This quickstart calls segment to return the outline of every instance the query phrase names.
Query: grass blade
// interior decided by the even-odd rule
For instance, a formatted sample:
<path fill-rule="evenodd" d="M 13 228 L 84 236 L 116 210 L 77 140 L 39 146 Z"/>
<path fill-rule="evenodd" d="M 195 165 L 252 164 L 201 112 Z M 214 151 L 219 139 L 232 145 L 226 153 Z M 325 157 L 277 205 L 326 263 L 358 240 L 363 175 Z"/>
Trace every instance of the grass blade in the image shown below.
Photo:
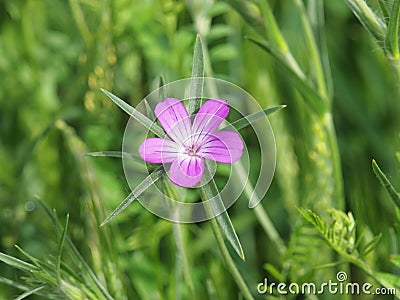
<path fill-rule="evenodd" d="M 4 253 L 0 252 L 0 261 L 1 261 L 15 268 L 25 271 L 30 272 L 34 270 L 39 270 L 37 266 L 28 263 L 24 261 L 18 259 L 14 257 L 8 255 Z"/>
<path fill-rule="evenodd" d="M 189 114 L 192 114 L 200 108 L 202 100 L 203 88 L 204 78 L 203 80 L 204 74 L 204 58 L 202 41 L 200 35 L 198 34 L 195 42 L 193 58 L 192 75 L 190 90 Z"/>
<path fill-rule="evenodd" d="M 398 38 L 399 30 L 400 8 L 400 0 L 394 0 L 392 5 L 391 10 L 388 27 L 386 38 L 386 42 L 387 44 L 386 46 L 390 52 L 393 59 L 398 59 L 399 57 L 399 51 Z"/>
<path fill-rule="evenodd" d="M 47 285 L 44 285 L 40 286 L 32 290 L 26 292 L 22 294 L 16 298 L 14 299 L 16 300 L 20 300 L 24 299 L 29 296 L 34 294 L 39 291 L 45 288 L 46 286 Z"/>
<path fill-rule="evenodd" d="M 100 227 L 103 226 L 109 222 L 122 212 L 125 209 L 136 199 L 148 188 L 164 175 L 165 173 L 164 167 L 161 165 L 150 174 L 138 185 L 136 187 L 118 207 L 101 223 Z"/>
<path fill-rule="evenodd" d="M 30 288 L 30 286 L 22 284 L 19 282 L 0 276 L 0 283 L 2 283 L 18 289 L 24 291 L 28 291 Z"/>
<path fill-rule="evenodd" d="M 65 225 L 63 230 L 61 236 L 57 251 L 56 270 L 57 275 L 57 279 L 60 284 L 61 281 L 61 258 L 62 252 L 64 245 L 66 237 L 68 227 L 69 223 L 69 214 L 67 214 L 66 219 Z"/>
<path fill-rule="evenodd" d="M 232 127 L 238 130 L 242 129 L 250 125 L 260 119 L 271 114 L 280 110 L 286 107 L 286 105 L 281 105 L 266 109 L 265 109 L 244 117 L 230 124 L 221 130 L 224 130 L 230 127 Z"/>
<path fill-rule="evenodd" d="M 334 88 L 331 68 L 329 60 L 325 26 L 324 2 L 319 0 L 309 0 L 308 3 L 308 15 L 310 22 L 312 28 L 315 36 L 315 42 L 318 48 L 322 70 L 323 70 L 327 96 L 331 100 L 333 97 L 333 92 Z"/>
<path fill-rule="evenodd" d="M 165 133 L 163 129 L 152 121 L 147 117 L 124 101 L 107 90 L 101 89 L 101 91 L 123 110 L 149 130 L 151 131 L 155 134 L 160 137 L 165 137 Z"/>
<path fill-rule="evenodd" d="M 375 174 L 380 182 L 385 188 L 388 192 L 392 199 L 394 201 L 398 208 L 400 208 L 400 195 L 393 186 L 392 184 L 387 177 L 382 171 L 379 167 L 375 160 L 373 158 L 372 163 L 372 167 Z"/>
<path fill-rule="evenodd" d="M 327 110 L 327 105 L 328 101 L 321 96 L 307 81 L 305 77 L 301 77 L 298 73 L 294 71 L 290 64 L 286 60 L 283 53 L 272 45 L 265 41 L 261 41 L 248 37 L 247 39 L 263 49 L 276 59 L 279 64 L 286 69 L 291 77 L 293 82 L 298 89 L 303 95 L 308 102 L 306 102 L 310 107 L 313 110 L 320 116 Z"/>
<path fill-rule="evenodd" d="M 305 41 L 304 41 L 307 46 L 310 61 L 312 70 L 311 75 L 313 78 L 320 94 L 326 99 L 328 94 L 326 85 L 325 74 L 323 67 L 321 56 L 321 49 L 318 45 L 315 37 L 316 33 L 313 29 L 311 24 L 310 15 L 307 14 L 302 0 L 294 0 L 296 6 L 300 16 L 302 27 L 304 33 Z"/>

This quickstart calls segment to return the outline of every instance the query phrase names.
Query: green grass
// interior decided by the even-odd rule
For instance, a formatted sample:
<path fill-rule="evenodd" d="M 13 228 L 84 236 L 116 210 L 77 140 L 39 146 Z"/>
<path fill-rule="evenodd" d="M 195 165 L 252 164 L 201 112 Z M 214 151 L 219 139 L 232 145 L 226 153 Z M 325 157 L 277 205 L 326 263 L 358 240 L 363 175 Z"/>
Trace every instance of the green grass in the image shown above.
<path fill-rule="evenodd" d="M 337 271 L 345 271 L 353 282 L 370 282 L 376 287 L 399 287 L 399 223 L 398 192 L 399 188 L 400 110 L 398 29 L 400 5 L 398 0 L 380 1 L 349 0 L 341 1 L 294 0 L 226 1 L 177 0 L 29 1 L 3 0 L 0 8 L 0 299 L 259 299 L 256 288 L 264 278 L 277 282 L 322 282 L 336 279 Z M 175 224 L 158 218 L 134 201 L 103 227 L 99 226 L 130 193 L 118 155 L 121 145 L 129 111 L 161 83 L 203 75 L 229 80 L 248 91 L 269 114 L 285 103 L 286 108 L 269 116 L 276 140 L 277 164 L 273 184 L 259 206 L 249 210 L 250 185 L 229 212 L 216 219 L 196 224 Z M 254 166 L 260 163 L 257 153 L 261 150 L 249 127 L 241 131 L 245 138 Z M 199 192 L 186 193 L 193 200 L 210 198 L 219 182 Z M 115 105 L 100 89 L 110 91 L 126 102 Z M 191 92 L 196 98 L 202 89 L 194 80 Z M 112 156 L 116 158 L 84 156 L 90 152 L 99 152 L 93 156 Z M 196 111 L 199 103 L 191 102 L 190 111 Z M 320 299 L 335 299 L 333 295 L 323 294 Z M 242 128 L 247 122 L 239 121 L 236 125 Z M 381 299 L 363 295 L 360 299 Z"/>

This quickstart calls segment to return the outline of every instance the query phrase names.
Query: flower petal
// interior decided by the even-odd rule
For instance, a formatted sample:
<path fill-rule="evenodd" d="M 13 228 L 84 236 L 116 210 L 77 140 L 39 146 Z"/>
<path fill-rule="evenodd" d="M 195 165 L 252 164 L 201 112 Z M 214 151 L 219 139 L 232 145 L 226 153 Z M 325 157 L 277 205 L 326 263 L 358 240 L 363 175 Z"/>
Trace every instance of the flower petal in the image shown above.
<path fill-rule="evenodd" d="M 172 162 L 169 175 L 170 179 L 174 184 L 185 187 L 192 187 L 196 185 L 201 179 L 203 175 L 204 171 L 204 159 L 197 156 L 181 155 L 179 158 Z"/>
<path fill-rule="evenodd" d="M 191 129 L 191 125 L 189 115 L 185 107 L 182 102 L 178 99 L 174 98 L 167 98 L 162 102 L 158 103 L 155 108 L 155 114 L 162 126 L 166 132 L 174 141 L 178 143 L 182 143 L 186 138 L 190 136 Z"/>
<path fill-rule="evenodd" d="M 172 162 L 177 159 L 178 153 L 178 147 L 176 143 L 170 140 L 165 139 L 161 138 L 148 138 L 143 141 L 138 150 L 139 154 L 142 158 L 144 160 L 151 163 L 168 163 Z"/>
<path fill-rule="evenodd" d="M 201 106 L 194 119 L 192 127 L 192 134 L 198 134 L 210 133 L 216 130 L 229 113 L 229 107 L 226 100 L 217 99 L 213 99 L 207 101 Z"/>
<path fill-rule="evenodd" d="M 242 156 L 243 148 L 244 147 L 243 142 L 238 133 L 231 131 L 225 130 L 219 132 L 207 135 L 200 147 L 197 153 L 199 156 L 223 163 L 228 163 L 230 164 L 236 162 Z"/>

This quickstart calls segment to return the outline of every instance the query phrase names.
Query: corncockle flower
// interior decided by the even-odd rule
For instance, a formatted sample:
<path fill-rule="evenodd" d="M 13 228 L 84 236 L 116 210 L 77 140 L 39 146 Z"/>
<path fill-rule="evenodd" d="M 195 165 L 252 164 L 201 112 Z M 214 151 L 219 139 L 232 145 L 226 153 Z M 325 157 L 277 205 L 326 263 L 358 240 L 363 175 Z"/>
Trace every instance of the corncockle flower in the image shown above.
<path fill-rule="evenodd" d="M 243 148 L 243 143 L 240 137 L 236 132 L 227 130 L 216 131 L 219 126 L 227 116 L 229 112 L 229 106 L 225 100 L 213 99 L 205 102 L 194 117 L 193 122 L 191 120 L 187 110 L 180 100 L 173 98 L 167 98 L 162 102 L 158 103 L 155 108 L 155 114 L 161 125 L 170 139 L 166 138 L 149 138 L 143 141 L 138 150 L 141 157 L 146 161 L 152 163 L 171 163 L 169 174 L 170 179 L 174 184 L 185 187 L 192 187 L 199 183 L 204 173 L 205 159 L 209 159 L 223 163 L 232 164 L 241 157 Z"/>

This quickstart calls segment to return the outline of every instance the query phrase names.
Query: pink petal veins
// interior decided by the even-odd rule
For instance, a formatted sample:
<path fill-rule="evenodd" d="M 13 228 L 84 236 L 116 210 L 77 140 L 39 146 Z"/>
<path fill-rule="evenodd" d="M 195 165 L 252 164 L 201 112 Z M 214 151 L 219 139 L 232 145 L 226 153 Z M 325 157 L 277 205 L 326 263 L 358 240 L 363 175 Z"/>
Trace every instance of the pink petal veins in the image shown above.
<path fill-rule="evenodd" d="M 175 184 L 184 187 L 192 187 L 196 185 L 201 179 L 203 175 L 204 171 L 204 159 L 197 156 L 181 155 L 179 158 L 172 162 L 169 175 L 171 181 Z"/>
<path fill-rule="evenodd" d="M 205 102 L 201 107 L 195 117 L 193 122 L 192 129 L 192 134 L 205 134 L 210 133 L 215 131 L 227 116 L 229 113 L 229 107 L 226 100 L 213 99 Z"/>
<path fill-rule="evenodd" d="M 176 159 L 178 155 L 178 151 L 176 143 L 172 141 L 166 139 L 160 138 L 149 138 L 144 140 L 140 146 L 138 150 L 139 154 L 142 158 L 144 160 L 151 163 L 168 163 L 172 162 Z"/>
<path fill-rule="evenodd" d="M 199 150 L 196 154 L 202 157 L 213 160 L 218 162 L 231 164 L 237 161 L 242 156 L 243 146 L 244 148 L 243 142 L 238 133 L 231 131 L 221 131 L 216 133 L 210 134 L 206 137 L 201 145 Z"/>
<path fill-rule="evenodd" d="M 155 114 L 165 131 L 174 141 L 178 143 L 182 143 L 191 133 L 191 124 L 188 112 L 183 104 L 179 99 L 173 98 L 167 98 L 162 102 L 158 103 L 155 108 Z"/>

